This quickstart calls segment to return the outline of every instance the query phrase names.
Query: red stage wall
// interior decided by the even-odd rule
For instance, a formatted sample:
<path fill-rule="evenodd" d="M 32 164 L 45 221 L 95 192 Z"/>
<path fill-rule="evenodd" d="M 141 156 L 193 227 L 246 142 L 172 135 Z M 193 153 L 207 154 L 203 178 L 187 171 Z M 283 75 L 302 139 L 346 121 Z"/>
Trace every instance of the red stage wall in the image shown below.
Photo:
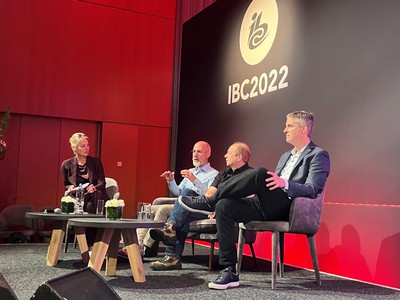
<path fill-rule="evenodd" d="M 60 176 L 60 164 L 63 159 L 73 156 L 67 140 L 73 132 L 82 131 L 89 135 L 92 155 L 101 155 L 107 176 L 115 178 L 121 185 L 121 196 L 130 203 L 124 213 L 133 216 L 137 196 L 141 196 L 140 201 L 151 201 L 153 197 L 168 194 L 164 180 L 143 180 L 139 189 L 125 182 L 130 173 L 146 174 L 158 172 L 167 168 L 169 159 L 172 98 L 176 0 L 129 1 L 107 0 L 91 1 L 53 0 L 20 1 L 6 0 L 0 2 L 0 95 L 0 111 L 4 111 L 7 105 L 11 107 L 12 120 L 4 137 L 11 149 L 1 164 L 1 194 L 5 201 L 0 201 L 0 209 L 12 203 L 32 203 L 36 208 L 46 205 L 57 205 L 63 192 Z M 106 129 L 113 126 L 122 132 L 134 128 L 138 133 L 137 138 L 123 137 Z M 119 161 L 123 161 L 124 178 L 119 169 L 115 169 L 115 147 L 118 147 Z M 138 150 L 144 163 L 136 163 L 130 152 L 133 148 Z M 149 160 L 151 167 L 143 165 Z M 138 167 L 134 169 L 127 169 L 133 165 Z M 154 166 L 153 161 L 157 161 L 158 165 Z"/>
<path fill-rule="evenodd" d="M 92 120 L 158 126 L 170 126 L 172 87 L 172 78 L 175 20 L 168 15 L 152 15 L 156 1 L 150 2 L 150 13 L 144 13 L 111 6 L 99 5 L 94 2 L 41 0 L 24 2 L 16 1 L 1 1 L 0 14 L 0 33 L 2 44 L 8 46 L 0 49 L 1 74 L 0 89 L 0 108 L 10 103 L 14 112 L 64 118 Z M 171 0 L 168 5 L 174 9 L 175 2 Z M 144 6 L 145 1 L 140 1 Z"/>

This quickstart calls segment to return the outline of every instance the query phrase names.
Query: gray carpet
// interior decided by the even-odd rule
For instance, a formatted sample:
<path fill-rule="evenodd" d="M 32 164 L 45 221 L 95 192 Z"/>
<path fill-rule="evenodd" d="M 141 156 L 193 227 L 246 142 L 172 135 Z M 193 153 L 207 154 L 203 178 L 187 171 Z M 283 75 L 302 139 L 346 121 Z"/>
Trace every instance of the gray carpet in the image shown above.
<path fill-rule="evenodd" d="M 191 255 L 191 248 L 188 243 L 183 260 L 183 269 L 179 271 L 152 271 L 149 267 L 149 262 L 156 258 L 145 258 L 144 263 L 147 281 L 143 283 L 134 283 L 128 262 L 122 261 L 117 264 L 117 277 L 105 277 L 104 270 L 100 273 L 122 299 L 203 299 L 243 299 L 243 297 L 250 299 L 335 299 L 400 299 L 399 291 L 353 281 L 322 274 L 322 286 L 318 287 L 315 283 L 314 272 L 289 267 L 285 267 L 285 277 L 278 279 L 276 290 L 270 290 L 270 265 L 268 261 L 258 260 L 258 268 L 255 268 L 252 259 L 245 256 L 242 272 L 240 276 L 240 287 L 222 291 L 210 290 L 207 286 L 208 281 L 216 279 L 219 272 L 217 256 L 214 261 L 215 270 L 208 272 L 207 264 L 209 248 L 196 245 L 195 256 Z M 70 247 L 68 253 L 61 253 L 58 265 L 54 267 L 46 267 L 47 244 L 26 244 L 16 244 L 0 245 L 0 271 L 17 296 L 20 300 L 29 299 L 42 283 L 85 267 L 81 262 L 79 250 Z"/>

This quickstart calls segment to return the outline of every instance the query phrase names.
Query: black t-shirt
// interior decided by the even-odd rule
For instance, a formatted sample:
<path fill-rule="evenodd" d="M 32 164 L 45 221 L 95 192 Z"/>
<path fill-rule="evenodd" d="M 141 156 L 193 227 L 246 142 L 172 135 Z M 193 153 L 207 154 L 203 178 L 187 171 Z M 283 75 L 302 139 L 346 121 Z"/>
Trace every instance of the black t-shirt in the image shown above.
<path fill-rule="evenodd" d="M 89 183 L 89 173 L 88 168 L 86 163 L 82 166 L 78 164 L 77 165 L 77 173 L 76 182 L 76 186 L 80 186 L 78 185 L 81 184 Z"/>
<path fill-rule="evenodd" d="M 218 185 L 231 177 L 235 176 L 241 173 L 246 170 L 250 169 L 251 168 L 246 162 L 246 164 L 239 168 L 234 171 L 229 167 L 224 170 L 217 175 L 211 185 L 212 186 L 216 188 L 218 188 Z"/>

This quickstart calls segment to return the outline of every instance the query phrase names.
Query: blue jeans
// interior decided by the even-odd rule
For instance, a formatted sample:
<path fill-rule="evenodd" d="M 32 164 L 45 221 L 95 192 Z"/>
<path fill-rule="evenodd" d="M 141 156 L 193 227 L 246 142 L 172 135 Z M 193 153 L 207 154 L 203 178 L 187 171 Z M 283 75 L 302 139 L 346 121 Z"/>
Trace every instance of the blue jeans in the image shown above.
<path fill-rule="evenodd" d="M 191 221 L 205 219 L 207 218 L 207 215 L 202 214 L 198 213 L 193 213 L 186 210 L 176 201 L 172 210 L 169 218 L 167 222 L 173 224 L 173 228 L 176 232 L 176 237 L 177 239 L 176 246 L 166 246 L 166 255 L 173 256 L 180 258 L 183 252 L 186 238 L 189 230 L 189 224 Z M 192 190 L 188 189 L 183 189 L 180 195 L 193 196 L 198 196 L 198 194 Z"/>

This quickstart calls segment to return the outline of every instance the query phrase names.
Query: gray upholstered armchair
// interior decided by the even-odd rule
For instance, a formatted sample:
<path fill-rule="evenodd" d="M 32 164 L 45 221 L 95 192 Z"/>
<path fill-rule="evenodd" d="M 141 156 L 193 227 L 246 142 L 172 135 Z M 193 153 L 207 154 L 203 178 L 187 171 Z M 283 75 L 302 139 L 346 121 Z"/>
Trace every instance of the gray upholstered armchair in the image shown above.
<path fill-rule="evenodd" d="M 120 194 L 118 184 L 116 180 L 112 178 L 106 177 L 105 180 L 106 182 L 106 186 L 105 184 L 106 191 L 110 199 L 120 199 Z"/>
<path fill-rule="evenodd" d="M 315 199 L 300 197 L 293 199 L 290 210 L 289 217 L 289 221 L 252 221 L 245 224 L 241 223 L 239 225 L 240 230 L 239 237 L 239 245 L 237 270 L 240 271 L 242 261 L 243 249 L 246 239 L 245 234 L 250 231 L 272 232 L 272 288 L 275 289 L 277 270 L 277 257 L 279 248 L 279 265 L 280 277 L 283 277 L 284 267 L 284 233 L 305 234 L 307 237 L 308 242 L 316 277 L 317 284 L 321 285 L 318 263 L 315 244 L 314 235 L 319 231 L 320 220 L 323 202 L 325 194 L 326 185 L 324 189 Z"/>
<path fill-rule="evenodd" d="M 20 242 L 24 242 L 28 240 L 32 241 L 33 236 L 36 232 L 36 220 L 29 219 L 25 218 L 25 212 L 33 212 L 34 210 L 33 206 L 29 205 L 9 205 L 2 210 L 0 214 L 0 240 L 6 239 L 8 243 Z"/>

